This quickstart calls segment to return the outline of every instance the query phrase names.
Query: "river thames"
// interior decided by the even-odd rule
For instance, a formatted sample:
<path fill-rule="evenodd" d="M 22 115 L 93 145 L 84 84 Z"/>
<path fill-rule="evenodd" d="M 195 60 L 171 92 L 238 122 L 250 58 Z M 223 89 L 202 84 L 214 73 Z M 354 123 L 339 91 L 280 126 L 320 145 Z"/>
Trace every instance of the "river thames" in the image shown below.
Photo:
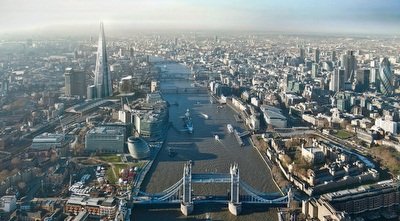
<path fill-rule="evenodd" d="M 174 126 L 169 129 L 164 144 L 142 184 L 141 190 L 150 193 L 162 192 L 182 178 L 184 164 L 190 160 L 194 161 L 193 173 L 229 173 L 230 165 L 237 163 L 239 167 L 240 177 L 243 181 L 261 192 L 270 193 L 279 191 L 273 182 L 269 170 L 255 148 L 250 145 L 240 146 L 234 135 L 227 131 L 227 124 L 231 124 L 236 129 L 243 132 L 244 126 L 240 123 L 236 123 L 233 110 L 226 106 L 210 102 L 210 95 L 206 93 L 189 94 L 166 93 L 162 96 L 171 104 L 177 103 L 179 105 L 170 105 L 169 120 Z M 229 211 L 227 205 L 221 204 L 195 204 L 193 213 L 186 217 L 181 213 L 179 205 L 163 206 L 145 205 L 135 206 L 132 212 L 132 220 L 264 220 L 273 221 L 277 220 L 277 210 L 264 205 L 257 206 L 244 204 L 240 216 L 234 216 Z M 227 196 L 230 184 L 222 184 L 209 183 L 205 184 L 192 184 L 193 195 L 205 196 L 210 195 Z M 185 114 L 188 108 L 193 121 L 194 133 L 180 132 L 184 127 L 181 117 Z M 175 63 L 162 64 L 171 73 L 190 73 L 188 67 Z M 161 88 L 191 87 L 191 81 L 161 82 Z M 169 157 L 169 147 L 177 153 L 175 157 Z M 215 134 L 219 136 L 219 140 L 214 139 Z M 203 115 L 209 115 L 208 119 Z"/>

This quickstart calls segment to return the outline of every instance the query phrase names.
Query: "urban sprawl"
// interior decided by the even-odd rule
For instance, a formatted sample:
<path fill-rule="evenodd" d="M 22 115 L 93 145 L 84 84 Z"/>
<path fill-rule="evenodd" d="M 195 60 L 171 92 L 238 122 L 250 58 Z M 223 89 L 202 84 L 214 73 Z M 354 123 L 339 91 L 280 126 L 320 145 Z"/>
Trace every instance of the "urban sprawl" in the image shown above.
<path fill-rule="evenodd" d="M 140 193 L 140 186 L 160 148 L 170 127 L 169 108 L 172 104 L 163 99 L 163 93 L 208 92 L 212 102 L 218 103 L 219 107 L 232 109 L 238 122 L 243 122 L 244 132 L 234 131 L 240 143 L 243 135 L 265 159 L 271 171 L 275 183 L 284 195 L 289 191 L 295 194 L 286 206 L 279 208 L 279 218 L 283 220 L 389 220 L 398 216 L 400 197 L 398 178 L 400 171 L 399 117 L 400 49 L 399 38 L 378 36 L 305 35 L 250 33 L 246 34 L 191 32 L 123 36 L 106 34 L 102 23 L 99 37 L 26 37 L 5 35 L 0 41 L 0 220 L 130 220 L 131 208 Z M 159 85 L 166 81 L 193 81 L 191 87 L 163 90 Z M 190 70 L 190 74 L 172 73 L 166 68 L 168 63 L 178 63 Z M 183 129 L 195 134 L 197 124 L 193 129 L 188 109 Z M 177 154 L 170 150 L 171 157 Z"/>

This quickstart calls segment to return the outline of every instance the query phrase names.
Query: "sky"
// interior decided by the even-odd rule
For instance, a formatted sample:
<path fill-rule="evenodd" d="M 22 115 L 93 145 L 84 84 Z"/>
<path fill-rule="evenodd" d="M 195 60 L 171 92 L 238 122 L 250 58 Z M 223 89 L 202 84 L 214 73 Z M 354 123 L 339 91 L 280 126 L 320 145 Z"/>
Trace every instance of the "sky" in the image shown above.
<path fill-rule="evenodd" d="M 349 33 L 374 34 L 391 34 L 400 35 L 400 0 L 228 0 L 106 0 L 0 0 L 0 33 L 54 31 L 62 33 L 83 33 L 98 30 L 100 21 L 104 22 L 105 30 L 115 31 L 122 30 L 138 31 L 143 30 L 161 30 L 165 31 L 186 30 L 241 31 L 271 31 L 295 33 Z"/>

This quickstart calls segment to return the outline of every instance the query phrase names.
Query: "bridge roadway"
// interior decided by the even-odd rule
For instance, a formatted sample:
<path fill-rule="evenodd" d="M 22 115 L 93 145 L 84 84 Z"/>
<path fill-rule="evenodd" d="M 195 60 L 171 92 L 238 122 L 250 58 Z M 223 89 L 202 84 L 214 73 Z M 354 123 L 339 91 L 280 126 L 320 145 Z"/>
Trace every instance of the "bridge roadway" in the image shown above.
<path fill-rule="evenodd" d="M 229 174 L 192 174 L 192 183 L 230 183 L 231 181 L 231 175 Z"/>
<path fill-rule="evenodd" d="M 226 204 L 226 205 L 230 203 L 230 198 L 226 196 L 192 196 L 192 201 L 194 204 L 215 203 L 222 204 Z M 148 197 L 139 197 L 144 199 L 131 202 L 136 205 L 141 204 L 141 205 L 148 204 L 181 204 L 182 200 L 181 199 L 177 199 L 168 201 L 161 201 L 155 200 L 153 201 L 148 199 Z M 244 199 L 248 196 L 242 196 L 241 194 L 240 198 L 242 203 L 249 204 L 262 204 L 268 206 L 268 204 L 256 201 L 248 201 Z M 269 206 L 274 207 L 285 207 L 287 206 L 287 202 L 283 202 L 281 203 L 277 202 Z"/>

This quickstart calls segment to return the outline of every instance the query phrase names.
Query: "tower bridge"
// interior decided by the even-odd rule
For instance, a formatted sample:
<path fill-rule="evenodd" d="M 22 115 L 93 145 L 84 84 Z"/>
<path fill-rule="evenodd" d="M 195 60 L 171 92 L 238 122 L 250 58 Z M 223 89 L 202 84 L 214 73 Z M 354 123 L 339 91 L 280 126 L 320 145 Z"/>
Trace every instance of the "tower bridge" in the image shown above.
<path fill-rule="evenodd" d="M 188 215 L 194 211 L 194 204 L 207 203 L 220 203 L 227 204 L 230 212 L 235 215 L 239 215 L 241 212 L 242 204 L 264 204 L 277 207 L 289 207 L 293 201 L 294 195 L 290 189 L 284 194 L 280 192 L 267 194 L 259 191 L 253 188 L 240 179 L 238 164 L 230 165 L 230 174 L 192 174 L 192 163 L 190 162 L 184 165 L 183 178 L 162 192 L 151 194 L 143 192 L 138 189 L 134 189 L 134 191 L 137 195 L 132 197 L 133 204 L 180 204 L 181 210 L 184 215 Z M 196 196 L 192 195 L 192 183 L 230 183 L 230 190 L 228 196 Z"/>

